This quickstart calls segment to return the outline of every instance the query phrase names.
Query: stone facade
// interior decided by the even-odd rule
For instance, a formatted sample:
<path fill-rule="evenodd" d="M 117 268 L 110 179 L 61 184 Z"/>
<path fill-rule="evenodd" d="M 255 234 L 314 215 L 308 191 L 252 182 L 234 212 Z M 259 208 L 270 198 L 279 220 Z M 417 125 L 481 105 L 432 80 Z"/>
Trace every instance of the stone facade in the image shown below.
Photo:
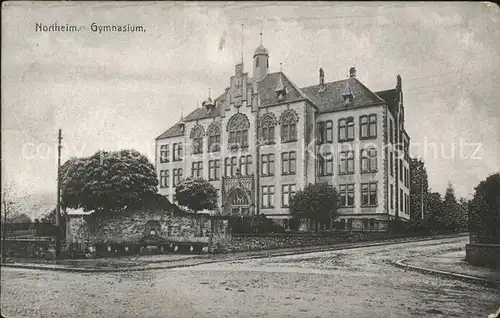
<path fill-rule="evenodd" d="M 147 242 L 170 243 L 188 243 L 199 244 L 210 248 L 218 243 L 223 244 L 229 234 L 228 227 L 228 221 L 213 217 L 200 215 L 192 216 L 186 215 L 178 216 L 168 212 L 160 211 L 139 210 L 121 214 L 112 215 L 102 218 L 97 218 L 91 215 L 83 216 L 73 215 L 68 218 L 66 245 L 82 251 L 91 246 L 106 244 L 121 245 L 147 244 Z"/>
<path fill-rule="evenodd" d="M 290 218 L 288 205 L 290 197 L 309 183 L 328 182 L 350 200 L 339 211 L 338 219 L 353 229 L 378 230 L 386 227 L 377 224 L 396 218 L 409 220 L 409 186 L 410 182 L 408 150 L 410 139 L 404 127 L 404 109 L 401 77 L 397 76 L 396 88 L 374 93 L 359 81 L 354 68 L 349 71 L 349 78 L 333 82 L 325 82 L 325 72 L 321 69 L 318 85 L 299 88 L 282 72 L 269 73 L 269 53 L 261 44 L 254 54 L 253 77 L 244 71 L 244 63 L 238 63 L 225 91 L 212 101 L 210 96 L 201 106 L 156 138 L 156 167 L 159 178 L 160 193 L 174 203 L 175 185 L 184 177 L 198 177 L 207 179 L 220 191 L 218 212 L 227 215 L 248 215 L 263 214 L 278 221 Z M 183 148 L 179 153 L 179 143 Z M 179 168 L 183 172 L 179 178 Z"/>

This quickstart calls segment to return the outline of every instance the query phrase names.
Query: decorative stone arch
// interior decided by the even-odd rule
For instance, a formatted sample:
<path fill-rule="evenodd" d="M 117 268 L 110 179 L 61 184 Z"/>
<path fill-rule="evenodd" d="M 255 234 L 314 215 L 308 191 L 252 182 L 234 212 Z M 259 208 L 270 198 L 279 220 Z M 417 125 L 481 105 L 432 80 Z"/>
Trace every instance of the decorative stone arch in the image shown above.
<path fill-rule="evenodd" d="M 244 114 L 238 113 L 234 115 L 229 119 L 229 120 L 226 128 L 228 132 L 231 131 L 245 130 L 250 128 L 250 123 L 248 118 Z"/>
<path fill-rule="evenodd" d="M 297 113 L 294 109 L 287 109 L 282 113 L 280 117 L 279 124 L 286 124 L 297 123 L 299 119 L 299 117 Z"/>
<path fill-rule="evenodd" d="M 199 125 L 201 124 L 196 124 L 192 129 L 190 134 L 190 138 L 192 139 L 195 138 L 203 138 L 204 134 L 205 136 L 205 131 L 203 127 L 203 126 Z"/>
<path fill-rule="evenodd" d="M 259 127 L 265 127 L 276 126 L 278 122 L 276 117 L 274 113 L 271 113 L 267 112 L 269 113 L 264 113 L 260 118 L 259 123 Z"/>
<path fill-rule="evenodd" d="M 251 204 L 252 204 L 250 196 L 248 192 L 241 188 L 233 188 L 227 195 L 225 199 L 224 206 L 224 214 L 234 216 L 249 216 L 251 213 Z"/>
<path fill-rule="evenodd" d="M 213 121 L 209 126 L 206 133 L 207 136 L 211 136 L 220 135 L 221 133 L 221 125 L 220 121 Z"/>

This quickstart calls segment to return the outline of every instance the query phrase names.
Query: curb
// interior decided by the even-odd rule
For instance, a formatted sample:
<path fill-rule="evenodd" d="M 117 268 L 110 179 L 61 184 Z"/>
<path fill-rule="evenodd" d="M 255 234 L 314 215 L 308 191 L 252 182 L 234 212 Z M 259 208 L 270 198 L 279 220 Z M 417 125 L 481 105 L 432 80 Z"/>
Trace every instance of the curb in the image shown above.
<path fill-rule="evenodd" d="M 408 260 L 398 260 L 393 263 L 396 267 L 421 273 L 426 274 L 434 275 L 440 277 L 442 277 L 459 280 L 461 281 L 483 285 L 489 287 L 496 288 L 500 289 L 500 282 L 496 282 L 488 280 L 483 278 L 456 273 L 438 270 L 421 267 L 410 265 L 404 262 Z"/>
<path fill-rule="evenodd" d="M 171 260 L 151 262 L 150 263 L 139 267 L 105 268 L 89 268 L 67 267 L 59 267 L 47 265 L 7 263 L 1 264 L 1 267 L 40 270 L 44 270 L 79 273 L 99 273 L 122 272 L 127 272 L 151 270 L 168 269 L 192 267 L 207 264 L 238 261 L 252 259 L 257 259 L 295 255 L 333 251 L 340 250 L 361 248 L 379 246 L 391 245 L 425 241 L 439 240 L 455 238 L 469 235 L 453 235 L 436 238 L 422 238 L 410 240 L 387 242 L 377 242 L 358 245 L 355 243 L 349 246 L 340 246 L 332 245 L 313 247 L 302 249 L 304 250 L 277 252 L 273 253 L 271 248 L 269 251 L 270 253 L 243 256 L 239 257 L 233 253 L 234 258 L 229 257 L 225 259 L 209 260 L 191 264 L 175 264 L 163 266 L 154 266 L 153 264 L 176 262 Z M 195 256 L 187 259 L 199 259 L 204 258 L 199 256 Z M 408 267 L 405 265 L 400 265 L 404 268 Z M 219 254 L 222 255 L 232 255 L 230 254 Z M 149 264 L 153 265 L 150 268 Z"/>

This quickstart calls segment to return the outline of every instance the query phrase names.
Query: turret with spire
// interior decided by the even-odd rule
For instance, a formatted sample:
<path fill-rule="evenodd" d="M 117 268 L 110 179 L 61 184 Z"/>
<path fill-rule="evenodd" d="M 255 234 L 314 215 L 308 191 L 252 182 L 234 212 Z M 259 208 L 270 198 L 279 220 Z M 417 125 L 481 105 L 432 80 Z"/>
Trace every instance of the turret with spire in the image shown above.
<path fill-rule="evenodd" d="M 254 64 L 254 68 L 253 77 L 255 81 L 259 81 L 266 77 L 269 71 L 269 54 L 268 50 L 264 47 L 262 43 L 262 38 L 263 34 L 261 31 L 260 35 L 261 39 L 261 43 L 256 49 L 253 56 Z"/>
<path fill-rule="evenodd" d="M 209 87 L 208 97 L 207 100 L 205 100 L 202 104 L 203 107 L 205 107 L 208 113 L 211 113 L 215 107 L 215 103 L 212 100 L 210 94 L 211 96 L 211 91 Z"/>

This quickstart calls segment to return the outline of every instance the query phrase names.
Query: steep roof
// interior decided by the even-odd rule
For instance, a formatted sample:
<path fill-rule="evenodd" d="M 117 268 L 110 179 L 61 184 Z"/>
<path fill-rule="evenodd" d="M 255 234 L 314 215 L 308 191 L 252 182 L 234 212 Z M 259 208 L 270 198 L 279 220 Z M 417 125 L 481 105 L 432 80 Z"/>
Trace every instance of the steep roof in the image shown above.
<path fill-rule="evenodd" d="M 397 95 L 397 90 L 395 89 L 390 89 L 388 90 L 380 91 L 375 93 L 387 103 L 389 109 L 394 117 L 396 116 L 397 112 L 397 105 L 396 101 Z"/>
<path fill-rule="evenodd" d="M 316 85 L 303 88 L 301 89 L 314 105 L 315 104 L 319 109 L 320 113 L 329 112 L 339 110 L 344 110 L 345 108 L 343 97 L 347 84 L 348 84 L 350 90 L 354 96 L 354 107 L 360 107 L 383 103 L 385 101 L 370 90 L 357 79 L 355 77 L 342 80 L 333 82 L 325 83 L 323 87 L 320 85 Z"/>
<path fill-rule="evenodd" d="M 175 137 L 182 136 L 184 135 L 184 133 L 180 128 L 179 122 L 178 122 L 168 129 L 166 131 L 156 138 L 156 140 L 158 140 Z"/>
<path fill-rule="evenodd" d="M 303 93 L 301 89 L 296 86 L 284 73 L 280 72 L 270 73 L 258 83 L 258 92 L 260 99 L 260 106 L 264 107 L 275 104 L 284 103 L 301 100 L 308 100 L 307 96 Z M 283 100 L 279 100 L 276 92 L 276 88 L 281 84 L 283 89 L 286 89 L 286 93 Z"/>
<path fill-rule="evenodd" d="M 214 102 L 216 106 L 215 107 L 212 112 L 209 113 L 206 108 L 207 107 L 200 107 L 191 112 L 191 113 L 183 119 L 186 121 L 190 121 L 199 120 L 212 117 L 215 116 L 220 116 L 220 111 L 222 103 L 225 98 L 225 93 L 220 96 L 216 98 Z"/>

